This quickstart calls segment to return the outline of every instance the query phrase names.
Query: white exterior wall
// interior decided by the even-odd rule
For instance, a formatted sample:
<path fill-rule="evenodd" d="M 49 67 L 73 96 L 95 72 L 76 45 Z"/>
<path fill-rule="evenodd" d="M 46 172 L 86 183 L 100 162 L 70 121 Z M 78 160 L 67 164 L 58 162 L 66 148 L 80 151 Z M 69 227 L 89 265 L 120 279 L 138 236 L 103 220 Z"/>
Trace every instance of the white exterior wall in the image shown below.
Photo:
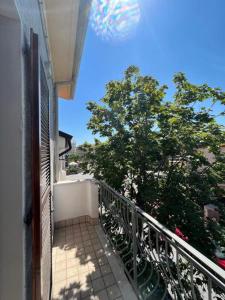
<path fill-rule="evenodd" d="M 22 92 L 22 81 L 21 74 L 22 66 L 21 47 L 20 43 L 21 39 L 21 28 L 18 20 L 1 16 L 0 10 L 0 38 L 1 42 L 0 47 L 0 72 L 1 76 L 0 85 L 0 134 L 1 138 L 0 163 L 0 228 L 1 232 L 0 237 L 0 299 L 11 299 L 24 300 L 24 242 L 23 205 L 24 194 L 23 193 L 23 178 L 24 174 L 23 165 L 23 115 Z"/>
<path fill-rule="evenodd" d="M 57 149 L 58 129 L 58 105 L 50 67 L 51 63 L 49 56 L 46 37 L 42 24 L 42 9 L 43 2 L 38 0 L 0 0 L 0 78 L 0 134 L 2 143 L 0 153 L 0 215 L 0 223 L 1 227 L 0 242 L 0 299 L 9 300 L 13 299 L 20 300 L 31 299 L 31 248 L 32 244 L 31 225 L 25 225 L 24 218 L 29 210 L 31 203 L 31 185 L 32 181 L 30 164 L 31 154 L 30 109 L 30 99 L 28 95 L 28 84 L 27 64 L 30 39 L 30 28 L 38 35 L 39 45 L 39 56 L 42 61 L 48 83 L 50 106 L 50 141 L 51 163 L 51 185 L 53 189 L 53 182 L 57 180 L 58 172 L 58 153 Z M 81 46 L 84 35 L 84 31 L 79 31 L 76 48 Z M 82 13 L 81 25 L 77 28 L 84 26 L 83 21 L 87 21 Z M 80 59 L 80 55 L 78 50 L 75 60 Z"/>
<path fill-rule="evenodd" d="M 58 138 L 58 153 L 63 152 L 66 148 L 65 147 L 66 139 L 64 137 L 60 136 Z"/>
<path fill-rule="evenodd" d="M 54 220 L 55 222 L 67 220 L 78 217 L 86 215 L 90 216 L 92 218 L 98 218 L 98 187 L 94 180 L 85 180 L 83 181 L 63 182 L 59 182 L 54 185 L 54 201 L 53 199 L 54 207 Z"/>
<path fill-rule="evenodd" d="M 1 0 L 0 3 L 0 78 L 0 134 L 2 143 L 0 153 L 0 200 L 1 205 L 0 210 L 0 223 L 1 227 L 0 242 L 0 299 L 5 299 L 9 300 L 13 299 L 20 300 L 31 299 L 31 248 L 32 244 L 31 237 L 31 226 L 25 225 L 24 218 L 31 202 L 31 178 L 30 167 L 31 149 L 29 145 L 31 143 L 30 132 L 30 100 L 27 96 L 27 83 L 26 79 L 27 57 L 25 51 L 28 49 L 30 40 L 30 29 L 32 28 L 34 32 L 38 34 L 39 42 L 39 55 L 42 60 L 48 82 L 50 102 L 50 123 L 51 167 L 51 182 L 53 182 L 53 165 L 56 130 L 58 134 L 57 122 L 57 107 L 52 80 L 49 71 L 49 61 L 46 44 L 41 21 L 41 17 L 39 5 L 39 1 L 35 0 Z"/>
<path fill-rule="evenodd" d="M 21 49 L 24 49 L 25 39 L 29 44 L 30 38 L 30 29 L 33 29 L 34 33 L 38 34 L 39 51 L 39 55 L 44 67 L 49 90 L 50 110 L 50 133 L 51 167 L 51 182 L 54 183 L 54 167 L 55 151 L 56 151 L 55 147 L 56 133 L 58 134 L 58 104 L 56 103 L 58 100 L 55 93 L 51 71 L 51 64 L 48 51 L 47 42 L 43 29 L 40 7 L 41 9 L 42 7 L 38 0 L 15 0 L 19 15 L 20 15 L 22 30 L 22 42 Z"/>
<path fill-rule="evenodd" d="M 65 149 L 66 151 L 65 142 L 66 144 L 66 139 L 63 137 L 59 135 L 58 136 L 58 151 L 57 149 L 58 157 L 57 159 L 58 163 L 58 170 L 59 174 L 58 175 L 58 179 L 59 181 L 64 180 L 66 179 L 66 175 L 65 164 L 64 155 L 60 157 L 59 158 L 59 153 L 62 153 Z"/>

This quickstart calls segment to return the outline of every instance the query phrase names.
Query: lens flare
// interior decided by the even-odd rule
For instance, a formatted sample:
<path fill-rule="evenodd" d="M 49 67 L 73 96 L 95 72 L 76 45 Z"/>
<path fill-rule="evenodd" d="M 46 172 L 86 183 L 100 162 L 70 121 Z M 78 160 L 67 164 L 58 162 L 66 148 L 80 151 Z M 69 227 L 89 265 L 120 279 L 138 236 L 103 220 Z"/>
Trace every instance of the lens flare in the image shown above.
<path fill-rule="evenodd" d="M 129 37 L 137 26 L 140 20 L 140 8 L 138 0 L 93 0 L 92 4 L 91 17 L 90 19 L 92 27 L 98 36 L 105 40 L 123 40 Z"/>

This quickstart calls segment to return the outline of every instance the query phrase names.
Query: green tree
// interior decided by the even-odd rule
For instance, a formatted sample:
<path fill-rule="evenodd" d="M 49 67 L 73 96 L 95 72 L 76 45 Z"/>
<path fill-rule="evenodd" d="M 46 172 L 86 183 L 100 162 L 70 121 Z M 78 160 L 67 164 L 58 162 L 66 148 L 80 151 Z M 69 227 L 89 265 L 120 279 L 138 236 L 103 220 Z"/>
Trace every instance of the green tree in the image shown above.
<path fill-rule="evenodd" d="M 218 102 L 225 105 L 225 93 L 217 88 L 212 88 L 205 84 L 201 85 L 194 85 L 188 82 L 184 74 L 180 72 L 174 76 L 176 91 L 170 102 L 165 100 L 167 87 L 164 85 L 160 86 L 159 82 L 150 76 L 141 76 L 138 68 L 131 66 L 125 72 L 123 80 L 111 81 L 106 85 L 106 94 L 101 100 L 101 105 L 94 102 L 88 102 L 88 108 L 92 114 L 88 127 L 93 133 L 105 138 L 105 142 L 95 141 L 95 145 L 86 145 L 86 159 L 83 166 L 98 179 L 102 179 L 134 201 L 143 209 L 174 231 L 177 226 L 190 238 L 190 242 L 201 251 L 205 250 L 207 242 L 209 250 L 211 243 L 220 227 L 216 226 L 217 232 L 208 229 L 203 219 L 203 205 L 209 203 L 217 203 L 217 193 L 224 194 L 217 185 L 225 181 L 225 155 L 221 153 L 220 146 L 225 140 L 224 127 L 218 124 L 212 107 Z M 203 152 L 205 148 L 215 156 L 214 162 L 210 163 Z M 204 107 L 203 105 L 210 102 L 211 106 Z"/>
<path fill-rule="evenodd" d="M 79 160 L 79 156 L 77 154 L 73 153 L 69 153 L 68 156 L 68 160 L 69 164 L 71 162 L 77 162 Z"/>

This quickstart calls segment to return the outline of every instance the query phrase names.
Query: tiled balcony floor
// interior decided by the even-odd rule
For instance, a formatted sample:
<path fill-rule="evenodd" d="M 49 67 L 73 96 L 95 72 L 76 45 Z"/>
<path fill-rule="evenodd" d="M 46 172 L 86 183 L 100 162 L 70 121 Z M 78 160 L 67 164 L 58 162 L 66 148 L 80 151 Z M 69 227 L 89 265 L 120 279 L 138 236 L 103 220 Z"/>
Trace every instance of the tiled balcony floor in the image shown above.
<path fill-rule="evenodd" d="M 99 236 L 96 231 L 96 226 L 85 223 L 81 223 L 63 228 L 56 229 L 54 236 L 53 257 L 53 276 L 52 299 L 81 299 L 106 300 L 110 299 L 125 300 L 110 266 L 106 251 L 99 238 Z"/>

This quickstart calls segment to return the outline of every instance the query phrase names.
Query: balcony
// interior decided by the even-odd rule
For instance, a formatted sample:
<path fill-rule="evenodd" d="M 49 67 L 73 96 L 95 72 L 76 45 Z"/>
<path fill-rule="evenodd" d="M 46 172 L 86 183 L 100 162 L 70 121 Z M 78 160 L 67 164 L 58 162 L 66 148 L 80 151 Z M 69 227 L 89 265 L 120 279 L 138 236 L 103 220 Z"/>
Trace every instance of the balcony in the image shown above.
<path fill-rule="evenodd" d="M 54 188 L 55 226 L 53 252 L 53 299 L 163 299 L 207 299 L 211 300 L 225 299 L 225 272 L 219 267 L 196 250 L 167 229 L 150 216 L 141 210 L 106 184 L 97 182 L 93 180 L 85 180 L 81 181 L 72 181 L 57 183 Z"/>

